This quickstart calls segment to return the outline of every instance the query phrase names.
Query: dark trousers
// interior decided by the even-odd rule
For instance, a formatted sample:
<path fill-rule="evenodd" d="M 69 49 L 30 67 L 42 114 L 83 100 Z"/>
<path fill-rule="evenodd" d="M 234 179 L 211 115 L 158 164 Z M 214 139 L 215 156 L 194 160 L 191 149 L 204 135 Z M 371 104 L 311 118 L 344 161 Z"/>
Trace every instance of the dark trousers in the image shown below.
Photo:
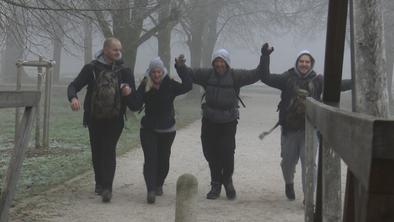
<path fill-rule="evenodd" d="M 116 166 L 116 146 L 124 126 L 123 120 L 117 119 L 113 119 L 109 120 L 94 120 L 90 121 L 88 126 L 90 139 L 92 158 L 93 165 L 95 176 L 96 185 L 100 185 L 103 189 L 107 189 L 112 190 L 112 186 L 114 178 Z"/>
<path fill-rule="evenodd" d="M 205 118 L 202 119 L 201 136 L 202 146 L 204 155 L 209 164 L 211 176 L 211 182 L 225 183 L 229 181 L 233 175 L 234 167 L 235 138 L 237 126 L 237 120 L 227 123 L 216 123 L 209 120 Z"/>
<path fill-rule="evenodd" d="M 169 163 L 171 151 L 171 147 L 175 137 L 176 132 L 160 133 L 153 131 L 155 130 L 140 128 L 140 138 L 143 151 L 144 155 L 144 162 L 143 173 L 147 188 L 148 192 L 153 191 L 158 187 L 163 186 L 165 179 L 168 174 L 169 168 Z"/>

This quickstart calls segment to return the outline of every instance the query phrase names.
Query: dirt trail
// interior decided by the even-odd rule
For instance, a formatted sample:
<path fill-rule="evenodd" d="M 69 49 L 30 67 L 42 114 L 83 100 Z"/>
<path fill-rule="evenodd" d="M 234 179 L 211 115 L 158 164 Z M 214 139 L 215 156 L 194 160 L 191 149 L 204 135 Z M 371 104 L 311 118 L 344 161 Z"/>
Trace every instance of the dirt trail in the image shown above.
<path fill-rule="evenodd" d="M 172 151 L 170 171 L 164 187 L 164 196 L 156 198 L 156 204 L 150 206 L 146 202 L 146 191 L 142 174 L 143 154 L 140 148 L 132 151 L 118 159 L 112 202 L 108 204 L 101 203 L 101 199 L 93 193 L 93 186 L 91 173 L 87 178 L 72 185 L 66 193 L 55 193 L 45 199 L 49 201 L 55 197 L 58 204 L 52 205 L 51 212 L 46 220 L 60 222 L 81 221 L 85 222 L 124 221 L 138 221 L 151 222 L 174 221 L 175 203 L 176 179 L 184 173 L 190 173 L 196 176 L 199 182 L 198 213 L 198 221 L 242 221 L 246 222 L 261 221 L 283 222 L 288 221 L 303 221 L 303 215 L 302 194 L 300 184 L 300 169 L 298 165 L 296 179 L 296 201 L 291 202 L 287 200 L 284 194 L 284 185 L 280 169 L 279 128 L 262 142 L 258 138 L 258 134 L 263 130 L 268 130 L 277 120 L 276 105 L 280 96 L 271 94 L 262 94 L 251 91 L 241 93 L 248 108 L 240 108 L 241 114 L 237 132 L 237 143 L 235 164 L 234 183 L 237 193 L 237 200 L 228 202 L 223 191 L 219 200 L 206 200 L 205 196 L 209 189 L 209 170 L 202 153 L 200 141 L 200 121 L 195 122 L 187 127 L 177 132 Z"/>

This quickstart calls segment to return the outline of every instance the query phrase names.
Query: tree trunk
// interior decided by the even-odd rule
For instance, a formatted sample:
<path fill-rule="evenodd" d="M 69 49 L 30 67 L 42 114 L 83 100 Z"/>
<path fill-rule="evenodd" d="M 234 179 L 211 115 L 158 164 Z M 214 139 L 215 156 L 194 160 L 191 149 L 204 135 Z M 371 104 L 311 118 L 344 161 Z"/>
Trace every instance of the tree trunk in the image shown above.
<path fill-rule="evenodd" d="M 207 13 L 208 13 L 206 17 L 208 21 L 207 22 L 205 31 L 203 36 L 202 55 L 202 66 L 205 67 L 211 67 L 212 55 L 215 48 L 216 43 L 218 35 L 217 24 L 218 19 L 220 10 L 221 10 L 222 4 L 215 4 L 211 7 L 207 9 Z"/>
<path fill-rule="evenodd" d="M 90 21 L 86 19 L 84 22 L 84 62 L 85 64 L 90 63 L 93 57 L 92 52 L 93 45 L 92 32 L 92 25 Z"/>
<path fill-rule="evenodd" d="M 1 69 L 1 73 L 2 77 L 5 82 L 15 82 L 16 80 L 16 61 L 20 59 L 23 59 L 24 47 L 24 43 L 23 43 L 16 38 L 14 34 L 16 31 L 12 29 L 12 25 L 9 25 L 11 26 L 7 29 L 6 36 L 5 49 L 2 54 Z M 23 35 L 23 32 L 19 34 Z M 22 39 L 23 37 L 24 36 L 19 37 Z"/>
<path fill-rule="evenodd" d="M 171 68 L 171 37 L 172 25 L 168 23 L 158 32 L 158 54 L 163 62 L 166 68 L 169 69 Z M 166 19 L 170 16 L 170 6 L 171 0 L 161 0 L 160 3 L 159 19 L 159 23 Z"/>
<path fill-rule="evenodd" d="M 387 118 L 389 114 L 389 110 L 387 84 L 387 73 L 385 69 L 385 51 L 383 39 L 383 20 L 382 9 L 380 0 L 358 0 L 353 2 L 354 24 L 354 39 L 353 46 L 355 62 L 355 66 L 354 87 L 353 91 L 355 98 L 355 111 L 372 115 L 384 118 Z"/>

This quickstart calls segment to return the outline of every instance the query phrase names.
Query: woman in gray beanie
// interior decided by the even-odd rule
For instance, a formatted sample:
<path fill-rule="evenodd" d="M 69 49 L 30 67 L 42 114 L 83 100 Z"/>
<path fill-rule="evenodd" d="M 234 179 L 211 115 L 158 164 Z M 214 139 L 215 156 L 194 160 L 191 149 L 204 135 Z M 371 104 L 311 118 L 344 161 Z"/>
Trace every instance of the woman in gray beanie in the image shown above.
<path fill-rule="evenodd" d="M 190 77 L 185 74 L 178 74 L 183 83 L 177 82 L 169 77 L 167 70 L 159 57 L 151 61 L 145 77 L 139 86 L 137 92 L 139 103 L 138 105 L 141 109 L 145 104 L 145 114 L 141 121 L 140 138 L 142 147 L 144 154 L 144 162 L 143 173 L 147 189 L 147 202 L 151 204 L 155 202 L 155 197 L 163 194 L 162 186 L 168 173 L 171 148 L 176 132 L 175 123 L 174 100 L 176 96 L 186 93 L 192 89 L 192 82 Z"/>

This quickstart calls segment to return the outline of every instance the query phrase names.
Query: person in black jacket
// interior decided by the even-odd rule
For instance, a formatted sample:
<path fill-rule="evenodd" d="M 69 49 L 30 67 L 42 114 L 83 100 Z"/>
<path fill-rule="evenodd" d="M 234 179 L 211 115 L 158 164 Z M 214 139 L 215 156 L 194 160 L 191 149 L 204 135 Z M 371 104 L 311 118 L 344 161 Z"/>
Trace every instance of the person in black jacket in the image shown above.
<path fill-rule="evenodd" d="M 83 121 L 83 125 L 89 129 L 89 133 L 93 166 L 95 177 L 95 192 L 102 197 L 102 202 L 110 202 L 112 195 L 112 186 L 115 173 L 116 163 L 116 145 L 121 134 L 124 124 L 124 114 L 126 109 L 126 105 L 132 108 L 133 104 L 134 96 L 132 92 L 135 91 L 134 77 L 130 69 L 123 66 L 121 59 L 121 44 L 119 40 L 115 38 L 109 38 L 104 41 L 103 48 L 96 55 L 96 59 L 85 65 L 75 79 L 68 85 L 68 97 L 72 110 L 76 111 L 80 109 L 80 101 L 77 94 L 83 87 L 87 86 L 87 90 L 83 106 L 84 110 Z"/>
<path fill-rule="evenodd" d="M 178 74 L 183 83 L 177 82 L 169 77 L 167 70 L 159 57 L 151 61 L 145 77 L 138 88 L 137 93 L 139 99 L 138 107 L 143 107 L 144 103 L 145 114 L 141 120 L 140 138 L 142 147 L 144 154 L 144 162 L 143 173 L 147 189 L 147 202 L 152 205 L 155 201 L 155 197 L 163 195 L 163 185 L 169 170 L 169 162 L 172 144 L 176 134 L 175 120 L 174 101 L 176 96 L 186 93 L 192 89 L 192 82 L 190 77 L 185 74 Z"/>
<path fill-rule="evenodd" d="M 197 69 L 193 69 L 186 66 L 183 56 L 177 57 L 175 65 L 177 73 L 191 75 L 193 82 L 202 86 L 205 90 L 205 101 L 202 105 L 202 116 L 201 139 L 204 156 L 208 163 L 211 175 L 211 189 L 206 196 L 207 199 L 216 199 L 220 196 L 222 184 L 224 186 L 228 200 L 236 199 L 236 192 L 234 186 L 232 177 L 234 168 L 235 137 L 239 115 L 239 92 L 241 87 L 252 84 L 260 80 L 262 73 L 262 68 L 260 64 L 256 69 L 248 70 L 234 69 L 230 68 L 231 64 L 230 57 L 228 51 L 224 49 L 220 49 L 213 54 L 212 61 L 212 68 Z"/>
<path fill-rule="evenodd" d="M 304 163 L 305 149 L 305 104 L 304 102 L 306 97 L 311 97 L 317 100 L 320 100 L 323 88 L 323 76 L 317 74 L 313 69 L 315 60 L 310 52 L 306 50 L 300 52 L 296 59 L 294 67 L 286 71 L 282 74 L 271 74 L 269 69 L 270 55 L 273 51 L 273 47 L 269 47 L 268 43 L 265 43 L 262 48 L 262 61 L 263 71 L 262 82 L 270 86 L 281 90 L 281 100 L 278 106 L 279 114 L 279 124 L 281 127 L 281 155 L 282 159 L 281 164 L 282 171 L 285 182 L 285 194 L 289 200 L 295 200 L 294 181 L 295 168 L 299 159 L 301 160 L 302 176 L 302 186 L 304 194 L 305 192 L 305 167 Z M 342 80 L 341 91 L 351 90 L 351 80 Z"/>

